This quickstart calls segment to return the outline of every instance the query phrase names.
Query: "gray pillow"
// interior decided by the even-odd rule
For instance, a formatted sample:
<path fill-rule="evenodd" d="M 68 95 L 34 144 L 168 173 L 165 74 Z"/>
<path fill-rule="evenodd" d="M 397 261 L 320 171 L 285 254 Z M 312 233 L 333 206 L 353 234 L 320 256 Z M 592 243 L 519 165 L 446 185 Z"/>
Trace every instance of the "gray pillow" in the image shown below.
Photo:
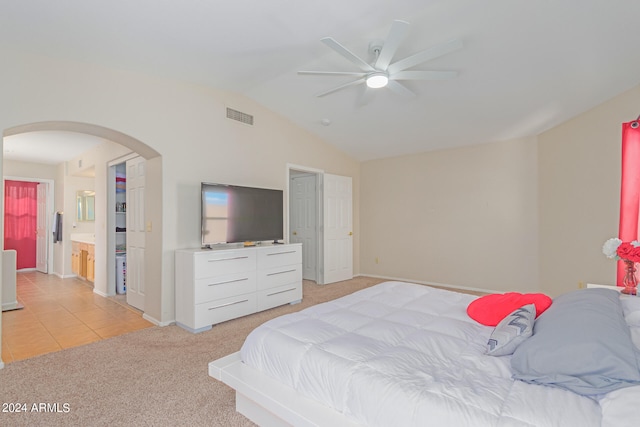
<path fill-rule="evenodd" d="M 536 308 L 534 304 L 529 304 L 515 310 L 504 318 L 496 327 L 492 333 L 487 345 L 487 350 L 486 354 L 494 356 L 502 356 L 512 354 L 519 345 L 532 335 L 536 312 Z"/>
<path fill-rule="evenodd" d="M 549 309 L 539 316 L 534 325 L 533 336 L 516 348 L 511 360 L 513 378 L 531 383 L 567 389 L 582 395 L 593 396 L 621 388 L 640 384 L 640 371 L 638 361 L 638 351 L 632 342 L 629 329 L 624 319 L 619 293 L 613 290 L 596 288 L 576 291 L 557 297 Z"/>

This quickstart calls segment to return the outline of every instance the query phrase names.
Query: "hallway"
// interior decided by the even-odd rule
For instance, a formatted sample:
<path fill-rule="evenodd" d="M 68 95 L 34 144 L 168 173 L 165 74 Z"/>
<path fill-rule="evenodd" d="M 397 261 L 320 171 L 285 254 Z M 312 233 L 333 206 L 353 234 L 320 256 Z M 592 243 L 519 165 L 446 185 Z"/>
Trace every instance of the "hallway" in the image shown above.
<path fill-rule="evenodd" d="M 61 279 L 57 276 L 34 272 L 17 273 L 17 300 L 25 307 L 20 310 L 2 312 L 2 359 L 5 364 L 43 354 L 86 344 L 152 326 L 153 324 L 143 319 L 141 313 L 124 302 L 123 296 L 106 298 L 93 293 L 93 288 L 90 282 L 75 278 Z"/>

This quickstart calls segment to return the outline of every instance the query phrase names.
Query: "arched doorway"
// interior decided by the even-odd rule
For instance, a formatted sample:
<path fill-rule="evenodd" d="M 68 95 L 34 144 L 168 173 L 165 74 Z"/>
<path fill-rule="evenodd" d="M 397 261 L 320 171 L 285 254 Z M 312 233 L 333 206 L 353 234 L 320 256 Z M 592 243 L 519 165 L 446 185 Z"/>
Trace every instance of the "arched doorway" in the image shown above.
<path fill-rule="evenodd" d="M 145 212 L 149 213 L 146 220 L 149 225 L 147 234 L 150 249 L 145 255 L 145 276 L 148 280 L 149 286 L 147 287 L 149 303 L 146 304 L 144 317 L 157 325 L 162 323 L 161 309 L 160 305 L 162 290 L 162 274 L 161 270 L 162 262 L 162 205 L 161 201 L 162 187 L 162 160 L 160 154 L 147 144 L 121 132 L 101 126 L 87 123 L 64 121 L 47 121 L 20 125 L 5 129 L 3 133 L 3 137 L 29 132 L 44 131 L 55 131 L 72 132 L 95 136 L 113 142 L 129 149 L 139 155 L 147 161 L 148 185 L 148 193 L 157 197 L 148 197 L 145 203 Z M 107 231 L 104 226 L 97 226 L 96 231 L 96 280 L 95 285 L 97 289 L 102 289 L 105 293 L 107 285 L 111 279 L 110 274 L 114 274 L 107 266 Z M 105 162 L 104 169 L 106 174 L 107 166 Z"/>

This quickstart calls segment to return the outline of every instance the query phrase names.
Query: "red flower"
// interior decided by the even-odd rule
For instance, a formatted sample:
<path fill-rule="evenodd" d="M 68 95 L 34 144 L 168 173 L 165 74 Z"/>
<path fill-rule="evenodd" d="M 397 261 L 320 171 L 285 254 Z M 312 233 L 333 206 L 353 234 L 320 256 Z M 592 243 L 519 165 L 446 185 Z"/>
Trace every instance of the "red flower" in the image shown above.
<path fill-rule="evenodd" d="M 620 258 L 624 259 L 629 260 L 635 263 L 640 262 L 640 247 L 635 247 L 629 242 L 624 242 L 620 244 L 617 250 L 617 254 Z"/>

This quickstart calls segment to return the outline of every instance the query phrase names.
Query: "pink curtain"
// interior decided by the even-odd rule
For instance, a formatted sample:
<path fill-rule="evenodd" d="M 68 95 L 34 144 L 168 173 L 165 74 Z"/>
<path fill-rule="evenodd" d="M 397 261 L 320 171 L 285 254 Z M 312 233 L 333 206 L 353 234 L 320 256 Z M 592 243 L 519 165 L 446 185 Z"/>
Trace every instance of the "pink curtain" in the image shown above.
<path fill-rule="evenodd" d="M 622 124 L 622 168 L 620 218 L 619 229 L 619 238 L 623 241 L 628 241 L 639 240 L 639 229 L 638 224 L 640 219 L 640 128 L 638 120 Z M 623 286 L 622 282 L 625 272 L 625 263 L 619 260 L 617 268 L 617 286 Z"/>
<path fill-rule="evenodd" d="M 4 249 L 15 249 L 17 252 L 17 269 L 32 268 L 36 268 L 36 240 L 37 218 L 37 187 L 38 183 L 6 180 L 5 183 L 5 198 Z"/>

